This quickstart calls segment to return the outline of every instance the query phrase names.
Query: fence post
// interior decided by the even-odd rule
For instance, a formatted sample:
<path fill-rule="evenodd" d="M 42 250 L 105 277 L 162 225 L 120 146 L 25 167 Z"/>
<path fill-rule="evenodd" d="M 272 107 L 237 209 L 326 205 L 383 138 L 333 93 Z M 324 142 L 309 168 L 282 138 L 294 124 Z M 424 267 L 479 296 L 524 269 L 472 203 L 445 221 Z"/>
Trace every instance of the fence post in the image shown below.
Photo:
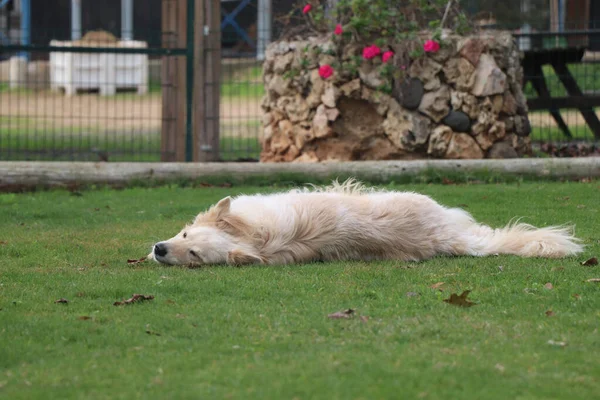
<path fill-rule="evenodd" d="M 193 111 L 194 89 L 194 79 L 195 55 L 198 51 L 194 49 L 196 43 L 196 39 L 194 34 L 195 18 L 195 10 L 196 0 L 187 0 L 186 37 L 186 112 L 185 155 L 185 161 L 189 162 L 193 161 L 194 146 L 193 133 Z"/>
<path fill-rule="evenodd" d="M 220 0 L 196 0 L 196 17 L 195 21 L 196 29 L 195 47 L 196 49 L 194 67 L 194 125 L 195 139 L 194 160 L 202 162 L 215 161 L 219 159 L 220 88 L 221 54 L 221 34 L 220 27 L 221 19 Z"/>
<path fill-rule="evenodd" d="M 186 92 L 185 88 L 186 78 L 186 57 L 163 56 L 162 61 L 162 118 L 161 141 L 161 161 L 185 161 L 186 104 Z M 186 48 L 186 34 L 187 12 L 186 0 L 162 0 L 162 47 L 167 48 Z"/>

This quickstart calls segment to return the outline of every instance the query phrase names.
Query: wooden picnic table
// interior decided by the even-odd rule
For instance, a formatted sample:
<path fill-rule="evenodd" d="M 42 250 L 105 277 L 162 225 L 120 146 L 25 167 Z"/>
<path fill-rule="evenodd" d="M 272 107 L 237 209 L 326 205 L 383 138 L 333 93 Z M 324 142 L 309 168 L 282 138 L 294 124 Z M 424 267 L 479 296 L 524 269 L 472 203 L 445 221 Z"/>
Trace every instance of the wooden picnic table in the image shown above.
<path fill-rule="evenodd" d="M 527 103 L 530 111 L 548 110 L 564 134 L 569 138 L 573 137 L 568 126 L 562 117 L 559 109 L 574 108 L 581 113 L 586 123 L 596 138 L 600 140 L 600 121 L 594 110 L 595 107 L 600 107 L 600 95 L 587 95 L 583 92 L 568 68 L 567 64 L 581 63 L 585 51 L 584 47 L 567 47 L 569 48 L 537 49 L 525 51 L 523 61 L 524 77 L 523 88 L 529 81 L 538 94 L 538 98 L 528 99 Z M 542 70 L 542 65 L 551 65 L 568 93 L 566 97 L 552 97 Z"/>

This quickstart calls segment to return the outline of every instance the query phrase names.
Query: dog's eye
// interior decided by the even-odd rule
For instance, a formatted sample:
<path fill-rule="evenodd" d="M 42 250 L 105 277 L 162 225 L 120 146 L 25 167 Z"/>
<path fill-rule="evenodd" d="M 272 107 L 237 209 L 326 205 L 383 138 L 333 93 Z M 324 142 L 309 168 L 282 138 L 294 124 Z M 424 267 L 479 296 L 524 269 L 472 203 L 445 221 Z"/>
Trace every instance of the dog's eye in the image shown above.
<path fill-rule="evenodd" d="M 183 238 L 186 238 L 187 236 L 187 232 L 184 232 L 183 234 Z"/>

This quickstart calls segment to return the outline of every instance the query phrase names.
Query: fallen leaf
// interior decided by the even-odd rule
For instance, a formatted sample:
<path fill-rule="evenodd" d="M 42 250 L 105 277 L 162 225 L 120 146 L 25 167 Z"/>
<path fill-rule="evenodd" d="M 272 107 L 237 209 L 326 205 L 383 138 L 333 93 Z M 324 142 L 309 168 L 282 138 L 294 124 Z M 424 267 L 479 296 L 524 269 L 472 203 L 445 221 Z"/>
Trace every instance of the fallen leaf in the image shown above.
<path fill-rule="evenodd" d="M 566 196 L 564 197 L 558 197 L 557 200 L 562 201 L 566 201 L 570 200 L 570 196 Z"/>
<path fill-rule="evenodd" d="M 504 268 L 501 264 L 500 266 L 498 266 L 499 271 L 502 272 L 503 272 Z"/>
<path fill-rule="evenodd" d="M 81 320 L 89 320 L 92 318 L 89 316 L 79 316 L 78 319 Z"/>
<path fill-rule="evenodd" d="M 359 317 L 361 321 L 365 323 L 368 322 L 369 318 L 368 316 L 361 316 Z"/>
<path fill-rule="evenodd" d="M 553 287 L 552 283 L 549 282 L 545 284 L 544 287 L 544 288 L 548 290 L 552 290 L 553 288 Z"/>
<path fill-rule="evenodd" d="M 100 208 L 94 208 L 94 211 L 100 211 Z"/>
<path fill-rule="evenodd" d="M 576 208 L 578 209 L 582 209 L 586 207 L 585 205 L 581 204 L 579 206 L 578 204 Z"/>
<path fill-rule="evenodd" d="M 442 184 L 447 185 L 454 185 L 455 183 L 455 182 L 445 177 L 443 178 L 442 179 Z"/>
<path fill-rule="evenodd" d="M 413 297 L 420 296 L 420 294 L 416 292 L 407 292 L 406 295 L 408 297 Z"/>
<path fill-rule="evenodd" d="M 83 292 L 79 292 L 75 295 L 78 297 L 84 297 L 85 295 L 85 293 Z"/>
<path fill-rule="evenodd" d="M 149 295 L 133 294 L 132 297 L 126 300 L 120 301 L 113 303 L 114 306 L 118 306 L 122 305 L 133 304 L 133 303 L 147 300 L 151 300 L 154 299 L 154 295 Z"/>
<path fill-rule="evenodd" d="M 587 280 L 585 281 L 587 282 L 600 283 L 600 278 L 591 278 Z"/>
<path fill-rule="evenodd" d="M 226 182 L 222 184 L 219 186 L 222 188 L 228 188 L 232 187 L 232 184 L 228 182 Z"/>
<path fill-rule="evenodd" d="M 495 366 L 495 367 L 498 371 L 503 372 L 505 371 L 505 367 L 501 364 L 497 363 Z"/>
<path fill-rule="evenodd" d="M 328 318 L 337 319 L 348 319 L 352 317 L 355 311 L 354 309 L 346 309 L 348 310 L 339 311 L 328 315 Z"/>
<path fill-rule="evenodd" d="M 443 285 L 444 285 L 445 282 L 438 282 L 430 286 L 431 289 L 438 289 L 443 290 L 439 288 Z"/>
<path fill-rule="evenodd" d="M 161 335 L 160 333 L 149 330 L 146 330 L 146 333 L 150 335 L 158 336 L 162 336 Z"/>
<path fill-rule="evenodd" d="M 143 257 L 139 259 L 129 259 L 128 258 L 127 263 L 131 265 L 132 264 L 136 264 L 141 263 L 146 261 L 146 257 Z"/>
<path fill-rule="evenodd" d="M 470 290 L 466 290 L 461 293 L 461 295 L 458 295 L 454 293 L 450 295 L 450 298 L 446 299 L 444 299 L 444 303 L 445 302 L 452 305 L 463 307 L 471 307 L 477 304 L 466 299 L 471 291 Z"/>
<path fill-rule="evenodd" d="M 594 266 L 598 265 L 598 259 L 595 257 L 593 257 L 581 263 L 582 266 Z"/>
<path fill-rule="evenodd" d="M 53 303 L 68 304 L 69 301 L 68 300 L 64 298 L 61 298 L 57 300 Z"/>
<path fill-rule="evenodd" d="M 576 293 L 577 294 L 573 294 L 573 296 L 576 300 L 580 300 L 581 296 L 580 295 Z"/>
<path fill-rule="evenodd" d="M 562 341 L 560 341 L 548 340 L 547 344 L 555 346 L 565 347 L 567 344 L 566 342 Z"/>
<path fill-rule="evenodd" d="M 0 241 L 0 245 L 6 245 L 9 243 L 6 241 Z"/>
<path fill-rule="evenodd" d="M 555 315 L 555 313 L 551 310 L 547 310 L 545 313 L 547 317 L 551 317 Z"/>

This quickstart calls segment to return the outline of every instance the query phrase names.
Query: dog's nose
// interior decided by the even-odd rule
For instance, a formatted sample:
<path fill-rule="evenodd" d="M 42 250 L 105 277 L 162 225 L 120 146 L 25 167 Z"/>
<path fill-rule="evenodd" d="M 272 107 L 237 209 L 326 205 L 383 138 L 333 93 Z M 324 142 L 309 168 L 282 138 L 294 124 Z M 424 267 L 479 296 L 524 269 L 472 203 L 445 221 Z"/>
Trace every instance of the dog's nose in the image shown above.
<path fill-rule="evenodd" d="M 165 244 L 163 243 L 157 243 L 154 247 L 154 252 L 156 256 L 163 257 L 167 254 L 167 248 Z"/>

